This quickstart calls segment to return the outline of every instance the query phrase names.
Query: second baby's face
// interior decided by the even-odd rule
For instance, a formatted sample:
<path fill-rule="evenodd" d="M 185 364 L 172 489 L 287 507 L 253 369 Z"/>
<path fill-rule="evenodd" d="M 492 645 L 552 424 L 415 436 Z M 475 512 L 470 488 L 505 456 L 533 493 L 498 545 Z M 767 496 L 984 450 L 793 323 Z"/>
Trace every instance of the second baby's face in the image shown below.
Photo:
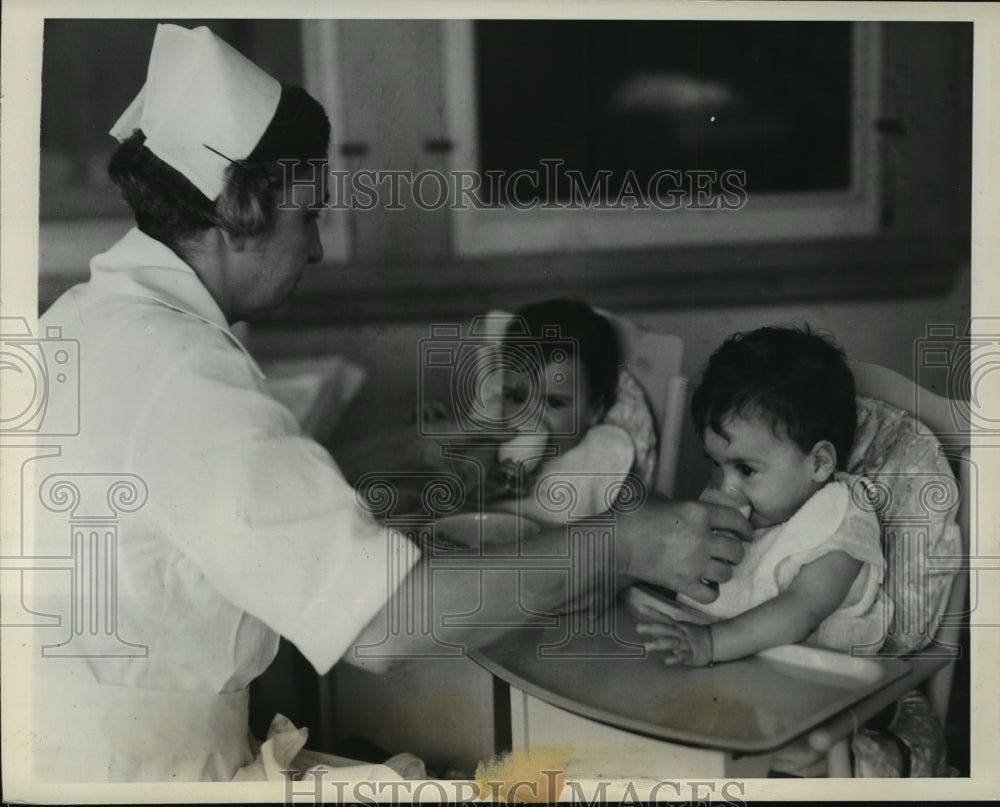
<path fill-rule="evenodd" d="M 726 497 L 734 501 L 734 505 L 750 505 L 749 521 L 756 529 L 784 522 L 800 508 L 825 481 L 816 479 L 817 474 L 813 457 L 780 431 L 776 434 L 769 422 L 758 416 L 749 418 L 730 417 L 722 425 L 724 436 L 707 427 L 703 436 L 705 453 L 717 467 L 713 481 Z"/>
<path fill-rule="evenodd" d="M 549 444 L 558 446 L 562 454 L 579 443 L 590 424 L 592 407 L 590 402 L 585 369 L 572 361 L 557 365 L 550 362 L 544 366 L 540 376 L 505 368 L 503 376 L 503 418 L 509 421 L 523 421 L 526 427 L 532 424 L 542 427 L 550 435 Z"/>

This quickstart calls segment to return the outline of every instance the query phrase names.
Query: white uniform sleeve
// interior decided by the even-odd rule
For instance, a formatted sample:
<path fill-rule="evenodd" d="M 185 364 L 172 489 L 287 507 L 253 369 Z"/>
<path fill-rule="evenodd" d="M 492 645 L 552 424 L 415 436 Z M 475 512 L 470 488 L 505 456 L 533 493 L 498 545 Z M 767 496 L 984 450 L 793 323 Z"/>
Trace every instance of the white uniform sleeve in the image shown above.
<path fill-rule="evenodd" d="M 186 352 L 175 360 L 151 395 L 148 410 L 138 414 L 136 431 L 131 435 L 131 455 L 149 487 L 149 506 L 155 509 L 158 526 L 224 597 L 294 642 L 319 672 L 324 673 L 343 655 L 419 557 L 419 551 L 409 541 L 389 534 L 363 510 L 326 450 L 302 435 L 289 411 L 262 392 L 248 362 L 234 350 L 215 346 Z"/>

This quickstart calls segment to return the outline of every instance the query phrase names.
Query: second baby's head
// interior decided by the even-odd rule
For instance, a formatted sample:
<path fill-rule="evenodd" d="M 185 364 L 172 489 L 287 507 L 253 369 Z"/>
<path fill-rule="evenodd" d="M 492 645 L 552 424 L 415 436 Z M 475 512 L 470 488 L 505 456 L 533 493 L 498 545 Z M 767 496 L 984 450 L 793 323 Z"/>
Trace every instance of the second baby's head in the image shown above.
<path fill-rule="evenodd" d="M 572 300 L 556 299 L 532 304 L 520 309 L 504 337 L 502 348 L 504 358 L 503 389 L 504 417 L 513 423 L 519 419 L 541 427 L 551 436 L 551 443 L 566 451 L 580 442 L 587 429 L 601 420 L 615 401 L 621 352 L 617 334 L 609 321 L 584 303 Z"/>

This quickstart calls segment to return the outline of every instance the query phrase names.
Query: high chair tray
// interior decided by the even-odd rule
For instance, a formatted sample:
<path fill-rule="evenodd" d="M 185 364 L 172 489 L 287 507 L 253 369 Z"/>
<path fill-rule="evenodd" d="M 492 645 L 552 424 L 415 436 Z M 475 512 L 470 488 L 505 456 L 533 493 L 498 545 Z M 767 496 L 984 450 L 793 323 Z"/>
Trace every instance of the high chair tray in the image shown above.
<path fill-rule="evenodd" d="M 753 657 L 702 668 L 664 665 L 662 653 L 646 653 L 641 643 L 647 638 L 635 630 L 645 607 L 679 608 L 654 591 L 634 590 L 601 619 L 589 620 L 570 613 L 544 627 L 517 628 L 487 647 L 471 654 L 477 662 L 513 687 L 570 712 L 621 729 L 678 743 L 742 753 L 765 753 L 781 747 L 907 674 L 911 665 L 897 658 L 859 658 L 826 650 L 796 646 L 779 647 Z M 691 619 L 690 611 L 674 610 L 677 619 Z"/>
<path fill-rule="evenodd" d="M 772 667 L 786 675 L 810 681 L 849 688 L 876 682 L 883 676 L 883 669 L 875 658 L 852 656 L 846 653 L 801 645 L 782 645 L 758 652 L 755 657 L 765 659 Z M 663 591 L 647 585 L 637 585 L 628 590 L 622 599 L 639 620 L 647 613 L 654 617 L 659 613 L 680 621 L 708 624 L 715 621 L 713 617 L 690 605 L 666 598 Z"/>

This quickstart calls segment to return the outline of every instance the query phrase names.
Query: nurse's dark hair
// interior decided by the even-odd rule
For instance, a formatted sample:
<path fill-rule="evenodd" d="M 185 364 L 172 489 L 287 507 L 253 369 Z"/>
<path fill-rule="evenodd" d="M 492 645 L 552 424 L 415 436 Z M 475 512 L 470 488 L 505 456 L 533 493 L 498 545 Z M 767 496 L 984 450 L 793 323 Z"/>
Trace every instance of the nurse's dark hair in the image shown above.
<path fill-rule="evenodd" d="M 732 335 L 712 354 L 692 399 L 692 414 L 699 436 L 703 437 L 707 428 L 726 438 L 725 421 L 731 417 L 762 417 L 779 437 L 785 434 L 805 452 L 809 452 L 818 441 L 827 440 L 835 446 L 839 468 L 843 469 L 853 444 L 857 421 L 854 378 L 842 349 L 830 338 L 811 331 L 808 326 L 793 327 L 768 327 Z"/>
<path fill-rule="evenodd" d="M 296 179 L 303 183 L 322 168 L 306 161 L 326 159 L 331 126 L 322 105 L 300 87 L 284 86 L 273 118 L 253 151 L 245 159 L 231 162 L 226 172 L 226 183 L 219 197 L 213 202 L 182 174 L 161 160 L 145 146 L 145 135 L 138 129 L 118 147 L 109 164 L 109 174 L 134 212 L 138 229 L 179 252 L 187 239 L 206 229 L 217 227 L 235 236 L 256 236 L 266 233 L 273 223 L 275 211 L 283 200 L 285 172 L 294 169 Z M 284 165 L 278 160 L 298 162 Z"/>
<path fill-rule="evenodd" d="M 537 357 L 547 364 L 558 356 L 559 351 L 568 350 L 571 361 L 577 361 L 585 369 L 590 401 L 597 406 L 602 416 L 616 402 L 619 368 L 621 361 L 621 346 L 616 331 L 610 322 L 583 302 L 566 299 L 553 299 L 527 305 L 520 309 L 506 329 L 502 348 L 508 360 L 527 362 L 536 371 Z"/>

